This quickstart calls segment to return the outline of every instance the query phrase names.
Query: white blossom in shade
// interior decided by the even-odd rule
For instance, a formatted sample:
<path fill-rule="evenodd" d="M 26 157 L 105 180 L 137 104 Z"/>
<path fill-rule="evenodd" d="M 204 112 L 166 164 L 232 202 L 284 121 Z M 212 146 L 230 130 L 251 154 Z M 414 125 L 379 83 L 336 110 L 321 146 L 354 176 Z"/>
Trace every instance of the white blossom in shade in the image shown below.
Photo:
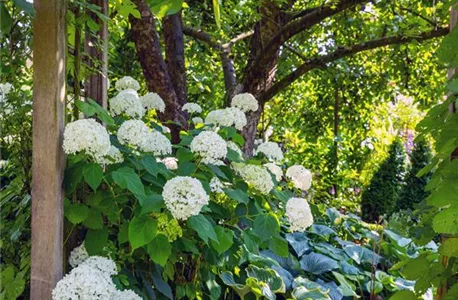
<path fill-rule="evenodd" d="M 142 298 L 135 293 L 135 292 L 131 290 L 127 290 L 121 291 L 117 290 L 113 295 L 111 300 L 142 300 Z"/>
<path fill-rule="evenodd" d="M 101 271 L 88 265 L 83 263 L 74 269 L 62 279 L 57 284 L 52 293 L 52 299 L 55 300 L 83 299 L 92 300 L 111 300 L 113 295 L 116 291 L 115 286 L 109 276 Z"/>
<path fill-rule="evenodd" d="M 236 152 L 240 155 L 241 158 L 243 158 L 243 153 L 239 146 L 234 142 L 232 141 L 228 141 L 227 144 L 228 149 L 230 149 Z"/>
<path fill-rule="evenodd" d="M 210 182 L 210 190 L 215 193 L 224 193 L 223 188 L 224 186 L 222 182 L 217 177 L 213 177 Z"/>
<path fill-rule="evenodd" d="M 149 127 L 141 120 L 128 120 L 123 122 L 119 128 L 117 134 L 118 139 L 121 144 L 129 144 L 136 147 L 141 147 L 144 143 L 149 133 L 151 132 Z"/>
<path fill-rule="evenodd" d="M 190 150 L 197 155 L 202 158 L 202 163 L 213 164 L 217 164 L 221 162 L 226 156 L 227 152 L 227 145 L 223 138 L 216 133 L 212 131 L 202 131 L 193 139 L 190 145 Z"/>
<path fill-rule="evenodd" d="M 241 163 L 233 163 L 232 165 L 234 169 L 245 181 L 248 184 L 263 194 L 267 194 L 271 191 L 274 186 L 271 175 L 270 174 L 265 167 L 256 165 L 245 164 Z"/>
<path fill-rule="evenodd" d="M 115 262 L 111 259 L 105 257 L 97 256 L 89 256 L 89 257 L 79 265 L 83 266 L 86 265 L 99 271 L 100 271 L 110 277 L 113 275 L 117 274 L 117 268 Z"/>
<path fill-rule="evenodd" d="M 165 136 L 159 132 L 157 131 L 152 131 L 154 132 L 149 132 L 142 144 L 141 142 L 140 149 L 144 152 L 149 152 L 153 153 L 154 156 L 170 155 L 172 152 L 172 146 L 170 140 Z"/>
<path fill-rule="evenodd" d="M 191 114 L 197 113 L 201 113 L 202 111 L 202 110 L 201 106 L 195 103 L 187 103 L 183 105 L 182 110 L 187 112 Z"/>
<path fill-rule="evenodd" d="M 195 124 L 203 124 L 204 122 L 202 118 L 200 117 L 194 117 L 193 119 L 192 117 L 192 122 Z"/>
<path fill-rule="evenodd" d="M 121 115 L 124 114 L 130 117 L 139 119 L 143 117 L 145 113 L 145 110 L 142 103 L 139 98 L 137 92 L 131 89 L 127 89 L 119 92 L 114 98 L 110 99 L 109 106 L 110 104 L 110 111 L 113 116 Z"/>
<path fill-rule="evenodd" d="M 257 146 L 263 143 L 263 139 L 255 139 L 254 141 L 254 145 Z"/>
<path fill-rule="evenodd" d="M 165 104 L 163 100 L 157 93 L 151 92 L 150 92 L 140 98 L 140 100 L 143 106 L 144 107 L 148 110 L 150 110 L 154 109 L 163 113 L 165 110 L 166 105 Z"/>
<path fill-rule="evenodd" d="M 289 199 L 286 205 L 285 210 L 286 215 L 290 223 L 290 229 L 292 232 L 297 231 L 304 232 L 307 228 L 311 226 L 314 222 L 310 207 L 306 199 L 300 198 L 293 198 L 295 197 Z"/>
<path fill-rule="evenodd" d="M 128 89 L 135 90 L 133 91 L 138 91 L 140 88 L 140 84 L 136 80 L 129 76 L 125 76 L 117 81 L 115 84 L 115 86 L 116 90 L 120 91 Z"/>
<path fill-rule="evenodd" d="M 208 204 L 209 198 L 199 180 L 186 176 L 179 176 L 167 181 L 163 189 L 162 195 L 166 206 L 173 216 L 175 218 L 179 220 L 185 220 L 192 216 L 199 214 L 203 206 Z"/>
<path fill-rule="evenodd" d="M 71 267 L 74 268 L 75 268 L 89 258 L 89 254 L 88 254 L 86 249 L 83 242 L 82 244 L 81 244 L 81 245 L 73 249 L 70 254 L 68 261 Z"/>
<path fill-rule="evenodd" d="M 96 159 L 97 163 L 101 164 L 102 165 L 108 165 L 112 164 L 121 163 L 124 161 L 124 158 L 122 154 L 119 149 L 114 146 L 111 146 L 108 152 L 105 156 L 97 158 Z"/>
<path fill-rule="evenodd" d="M 233 107 L 228 108 L 215 110 L 210 112 L 207 116 L 205 120 L 205 124 L 212 124 L 216 126 L 234 126 L 238 130 L 242 130 L 247 123 L 246 115 L 240 109 Z"/>
<path fill-rule="evenodd" d="M 248 93 L 244 93 L 236 95 L 232 98 L 231 105 L 232 107 L 236 107 L 243 111 L 243 112 L 254 111 L 258 110 L 258 102 L 254 96 L 252 94 Z"/>
<path fill-rule="evenodd" d="M 300 165 L 296 165 L 289 167 L 286 172 L 286 177 L 290 179 L 296 188 L 306 191 L 311 187 L 312 179 L 312 174 L 311 172 Z"/>
<path fill-rule="evenodd" d="M 64 132 L 63 150 L 67 154 L 74 154 L 83 151 L 94 158 L 102 157 L 107 154 L 111 146 L 109 135 L 105 127 L 98 123 L 93 119 L 83 119 L 72 122 L 66 125 Z"/>
<path fill-rule="evenodd" d="M 0 84 L 0 103 L 4 100 L 5 96 L 9 94 L 11 91 L 13 87 L 12 84 L 8 83 L 4 83 L 6 84 Z"/>
<path fill-rule="evenodd" d="M 281 167 L 273 163 L 267 163 L 263 165 L 275 176 L 275 177 L 278 182 L 280 182 L 281 181 L 283 176 L 283 172 Z"/>
<path fill-rule="evenodd" d="M 171 133 L 171 131 L 169 127 L 165 126 L 161 126 L 163 133 L 167 134 L 170 133 Z"/>
<path fill-rule="evenodd" d="M 178 160 L 174 157 L 167 157 L 163 159 L 162 162 L 167 168 L 171 170 L 175 170 L 178 169 Z"/>
<path fill-rule="evenodd" d="M 261 144 L 260 144 L 255 151 L 255 155 L 259 154 L 260 153 L 264 154 L 270 161 L 279 162 L 284 159 L 283 158 L 283 153 L 281 149 L 277 143 L 273 142 L 265 142 Z"/>
<path fill-rule="evenodd" d="M 267 142 L 273 133 L 274 131 L 274 130 L 272 126 L 268 126 L 268 127 L 265 132 L 264 134 L 264 138 Z"/>

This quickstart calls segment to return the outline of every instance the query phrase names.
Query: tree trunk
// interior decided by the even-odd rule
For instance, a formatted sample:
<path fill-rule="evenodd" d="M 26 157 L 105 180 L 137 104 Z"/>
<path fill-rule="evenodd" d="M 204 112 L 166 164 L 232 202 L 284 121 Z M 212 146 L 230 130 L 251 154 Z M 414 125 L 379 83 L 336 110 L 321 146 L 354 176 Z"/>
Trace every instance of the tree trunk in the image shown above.
<path fill-rule="evenodd" d="M 262 53 L 265 45 L 281 28 L 282 20 L 280 8 L 272 2 L 268 1 L 262 1 L 260 5 L 259 11 L 262 17 L 256 24 L 254 34 L 251 41 L 250 52 L 247 70 L 251 68 L 255 58 Z M 247 92 L 253 94 L 256 98 L 272 86 L 277 69 L 277 64 L 279 56 L 280 48 L 276 47 L 275 54 L 268 62 L 261 67 L 246 73 L 252 74 L 244 78 L 242 92 Z M 254 141 L 256 137 L 257 125 L 263 112 L 265 104 L 263 101 L 259 101 L 259 110 L 247 114 L 248 123 L 245 127 L 242 133 L 245 139 L 245 151 L 250 157 L 253 153 Z"/>
<path fill-rule="evenodd" d="M 65 27 L 66 1 L 60 0 L 34 0 L 34 6 L 36 13 L 34 22 L 33 65 L 34 69 L 33 82 L 33 142 L 32 165 L 32 222 L 31 279 L 31 299 L 52 299 L 52 290 L 62 277 L 63 249 L 63 193 L 62 186 L 65 158 L 62 148 L 62 144 L 64 125 L 64 118 L 66 75 L 65 67 L 66 45 L 66 32 Z"/>
<path fill-rule="evenodd" d="M 150 8 L 144 0 L 132 0 L 136 4 L 140 14 L 140 18 L 136 18 L 131 15 L 129 17 L 132 29 L 132 33 L 137 53 L 149 91 L 158 93 L 163 99 L 166 105 L 166 109 L 164 113 L 159 113 L 159 118 L 163 121 L 171 120 L 182 125 L 168 124 L 172 133 L 172 142 L 175 143 L 179 142 L 179 133 L 180 127 L 186 128 L 187 120 L 186 116 L 181 110 L 180 101 L 175 90 L 165 62 L 162 55 L 160 47 L 159 37 L 156 30 L 156 24 Z"/>
<path fill-rule="evenodd" d="M 107 23 L 102 20 L 94 13 L 87 9 L 87 14 L 98 24 L 100 29 L 95 33 L 90 32 L 88 28 L 87 30 L 85 38 L 85 51 L 89 57 L 88 66 L 93 69 L 93 73 L 88 77 L 85 86 L 85 96 L 97 102 L 101 106 L 107 108 L 108 69 L 108 34 Z M 108 13 L 108 0 L 90 0 L 89 3 L 100 7 L 100 13 L 107 15 Z"/>

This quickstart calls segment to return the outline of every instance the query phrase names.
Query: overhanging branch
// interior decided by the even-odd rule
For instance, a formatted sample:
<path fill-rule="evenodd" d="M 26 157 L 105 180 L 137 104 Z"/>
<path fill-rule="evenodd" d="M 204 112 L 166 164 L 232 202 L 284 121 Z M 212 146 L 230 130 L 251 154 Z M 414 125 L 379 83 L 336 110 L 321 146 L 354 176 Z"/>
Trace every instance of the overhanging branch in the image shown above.
<path fill-rule="evenodd" d="M 258 100 L 262 102 L 266 102 L 303 75 L 314 69 L 322 69 L 326 67 L 328 63 L 332 62 L 345 57 L 361 52 L 390 45 L 401 44 L 405 44 L 414 41 L 420 42 L 445 35 L 449 32 L 449 27 L 440 28 L 413 36 L 400 35 L 385 37 L 378 39 L 365 42 L 347 47 L 340 47 L 335 51 L 326 55 L 324 55 L 309 59 L 295 70 L 276 83 L 261 95 Z"/>

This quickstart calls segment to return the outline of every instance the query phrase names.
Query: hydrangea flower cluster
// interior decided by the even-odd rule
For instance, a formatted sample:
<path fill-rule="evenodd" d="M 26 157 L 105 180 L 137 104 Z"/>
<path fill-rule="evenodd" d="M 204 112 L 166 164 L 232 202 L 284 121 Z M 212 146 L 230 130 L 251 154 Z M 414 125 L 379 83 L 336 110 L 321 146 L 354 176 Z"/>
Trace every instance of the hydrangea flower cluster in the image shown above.
<path fill-rule="evenodd" d="M 124 90 L 129 89 L 136 91 L 137 91 L 140 89 L 140 85 L 137 80 L 136 80 L 129 76 L 126 76 L 116 81 L 115 86 L 116 90 L 120 91 Z"/>
<path fill-rule="evenodd" d="M 201 157 L 203 163 L 212 164 L 221 164 L 227 153 L 227 145 L 224 139 L 216 133 L 212 131 L 204 131 L 195 136 L 190 145 L 190 148 L 193 153 L 195 153 Z"/>
<path fill-rule="evenodd" d="M 217 177 L 213 177 L 210 182 L 210 190 L 215 193 L 220 194 L 224 193 L 223 189 L 224 187 L 223 183 Z"/>
<path fill-rule="evenodd" d="M 150 131 L 150 129 L 143 121 L 139 120 L 128 120 L 123 123 L 119 128 L 117 134 L 118 139 L 121 144 L 128 144 L 133 146 L 137 148 L 143 152 L 151 152 L 155 155 L 166 155 L 171 154 L 172 150 L 171 143 L 165 136 L 160 133 L 156 131 Z"/>
<path fill-rule="evenodd" d="M 98 160 L 106 155 L 110 150 L 111 144 L 109 135 L 105 127 L 98 123 L 93 119 L 83 119 L 72 122 L 66 125 L 64 132 L 63 150 L 67 154 L 73 154 L 84 151 L 85 152 L 97 161 Z"/>
<path fill-rule="evenodd" d="M 279 166 L 273 163 L 267 163 L 263 165 L 269 170 L 267 171 L 269 171 L 273 174 L 278 182 L 282 180 L 283 174 L 282 168 Z"/>
<path fill-rule="evenodd" d="M 88 254 L 86 249 L 83 242 L 82 244 L 81 244 L 81 245 L 73 249 L 70 254 L 68 261 L 71 267 L 74 268 L 75 268 L 89 258 L 89 254 Z"/>
<path fill-rule="evenodd" d="M 264 154 L 269 160 L 275 162 L 279 162 L 283 160 L 283 153 L 280 147 L 277 143 L 273 142 L 265 142 L 261 144 L 260 144 L 255 151 L 255 155 L 259 154 L 260 153 Z"/>
<path fill-rule="evenodd" d="M 6 95 L 8 95 L 11 91 L 13 87 L 12 84 L 8 83 L 4 83 L 6 84 L 0 84 L 0 103 L 2 102 Z"/>
<path fill-rule="evenodd" d="M 252 94 L 248 93 L 244 93 L 236 95 L 232 98 L 231 105 L 232 107 L 236 107 L 243 111 L 243 112 L 256 111 L 258 110 L 259 104 L 258 106 L 258 101 L 256 99 Z"/>
<path fill-rule="evenodd" d="M 292 232 L 297 231 L 304 232 L 307 228 L 311 226 L 314 222 L 310 207 L 306 199 L 300 198 L 290 198 L 286 205 L 286 215 L 290 223 L 290 229 Z"/>
<path fill-rule="evenodd" d="M 200 181 L 194 178 L 186 176 L 178 176 L 167 181 L 164 186 L 162 194 L 166 207 L 171 213 L 173 217 L 179 220 L 185 220 L 192 216 L 199 214 L 203 206 L 208 204 L 209 198 L 204 189 Z"/>
<path fill-rule="evenodd" d="M 192 122 L 195 124 L 203 124 L 204 122 L 202 118 L 200 117 L 194 117 L 193 119 L 192 117 Z"/>
<path fill-rule="evenodd" d="M 106 155 L 102 157 L 98 157 L 96 162 L 102 165 L 108 165 L 112 164 L 121 163 L 124 161 L 124 158 L 122 154 L 119 149 L 112 145 Z"/>
<path fill-rule="evenodd" d="M 232 141 L 228 141 L 227 144 L 228 149 L 230 149 L 236 152 L 243 158 L 243 153 L 239 146 L 234 142 Z"/>
<path fill-rule="evenodd" d="M 117 269 L 114 261 L 105 257 L 95 256 L 85 258 L 85 250 L 83 244 L 72 251 L 70 264 L 75 266 L 70 273 L 57 283 L 56 287 L 52 290 L 52 300 L 82 299 L 101 300 L 126 299 L 140 300 L 141 298 L 132 291 L 118 291 L 110 277 L 117 274 Z"/>
<path fill-rule="evenodd" d="M 242 130 L 247 123 L 246 115 L 240 109 L 233 107 L 228 108 L 215 110 L 210 112 L 207 116 L 205 120 L 205 124 L 212 124 L 216 126 L 225 126 L 223 127 L 234 126 L 238 130 Z"/>
<path fill-rule="evenodd" d="M 183 105 L 182 110 L 188 112 L 190 114 L 198 113 L 198 114 L 202 112 L 202 110 L 201 106 L 195 103 L 187 103 Z"/>
<path fill-rule="evenodd" d="M 157 93 L 151 92 L 150 92 L 140 98 L 140 103 L 141 101 L 142 106 L 148 110 L 150 110 L 154 109 L 163 113 L 165 110 L 166 105 L 165 104 L 163 100 Z"/>
<path fill-rule="evenodd" d="M 286 172 L 286 177 L 290 179 L 295 187 L 304 191 L 306 191 L 311 187 L 312 179 L 312 174 L 311 172 L 300 165 L 295 165 L 290 167 L 289 167 Z"/>
<path fill-rule="evenodd" d="M 168 214 L 164 213 L 157 213 L 159 214 L 155 214 L 155 216 L 157 220 L 157 230 L 168 238 L 169 242 L 172 242 L 182 236 L 182 230 L 177 220 L 173 218 L 169 218 Z"/>
<path fill-rule="evenodd" d="M 113 116 L 121 115 L 124 114 L 132 118 L 137 118 L 139 119 L 143 117 L 145 113 L 144 107 L 136 91 L 130 89 L 126 89 L 119 92 L 114 98 L 110 99 L 110 111 Z"/>
<path fill-rule="evenodd" d="M 264 167 L 256 165 L 245 164 L 241 163 L 232 163 L 233 167 L 236 172 L 244 179 L 244 181 L 263 194 L 267 194 L 271 191 L 274 186 L 270 173 Z"/>

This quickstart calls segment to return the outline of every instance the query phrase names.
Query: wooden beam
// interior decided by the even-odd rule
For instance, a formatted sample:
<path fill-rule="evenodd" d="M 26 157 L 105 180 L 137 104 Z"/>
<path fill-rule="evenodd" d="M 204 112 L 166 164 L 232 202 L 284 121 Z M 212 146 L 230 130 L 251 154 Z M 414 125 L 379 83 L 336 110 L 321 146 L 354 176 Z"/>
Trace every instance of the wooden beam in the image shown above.
<path fill-rule="evenodd" d="M 63 229 L 63 193 L 62 186 L 65 158 L 62 148 L 62 144 L 64 125 L 64 113 L 66 74 L 65 67 L 66 43 L 65 24 L 66 0 L 35 0 L 34 5 L 36 12 L 34 23 L 33 65 L 34 69 L 33 112 L 32 195 L 32 239 L 31 262 L 31 299 L 51 299 L 52 290 L 62 277 Z"/>

